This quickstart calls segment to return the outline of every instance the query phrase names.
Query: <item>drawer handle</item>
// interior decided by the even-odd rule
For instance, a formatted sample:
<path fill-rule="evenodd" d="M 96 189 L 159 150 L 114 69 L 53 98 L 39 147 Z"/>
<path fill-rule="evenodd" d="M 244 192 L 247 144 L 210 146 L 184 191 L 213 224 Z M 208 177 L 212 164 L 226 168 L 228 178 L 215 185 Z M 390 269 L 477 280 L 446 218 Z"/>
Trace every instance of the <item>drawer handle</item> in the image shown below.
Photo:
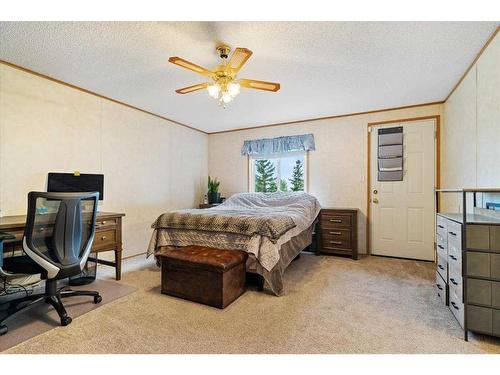
<path fill-rule="evenodd" d="M 438 245 L 438 249 L 439 248 L 444 250 L 444 247 L 442 245 Z"/>
<path fill-rule="evenodd" d="M 331 219 L 328 221 L 332 222 L 337 223 L 342 223 L 342 220 L 338 219 Z"/>
<path fill-rule="evenodd" d="M 340 245 L 343 243 L 340 241 L 329 241 L 330 244 Z"/>
<path fill-rule="evenodd" d="M 438 267 L 439 269 L 444 270 L 444 267 L 442 265 L 438 265 Z"/>
<path fill-rule="evenodd" d="M 454 303 L 456 302 L 450 301 L 450 303 L 453 307 L 454 308 L 457 310 L 459 310 L 459 307 Z"/>
<path fill-rule="evenodd" d="M 106 240 L 107 237 L 106 236 L 102 236 L 101 239 L 102 240 Z"/>
<path fill-rule="evenodd" d="M 457 285 L 459 284 L 452 278 L 450 278 L 450 282 L 451 280 L 452 284 Z"/>
<path fill-rule="evenodd" d="M 444 226 L 440 225 L 438 225 L 439 228 L 444 229 Z"/>
<path fill-rule="evenodd" d="M 341 232 L 329 232 L 329 234 L 334 235 L 341 235 Z"/>
<path fill-rule="evenodd" d="M 436 285 L 439 290 L 443 290 L 442 286 L 440 284 L 436 284 Z"/>
<path fill-rule="evenodd" d="M 451 232 L 448 233 L 454 236 L 457 236 L 457 234 L 453 232 L 449 231 Z"/>
<path fill-rule="evenodd" d="M 457 258 L 454 256 L 450 254 L 449 257 L 454 260 L 457 261 Z"/>

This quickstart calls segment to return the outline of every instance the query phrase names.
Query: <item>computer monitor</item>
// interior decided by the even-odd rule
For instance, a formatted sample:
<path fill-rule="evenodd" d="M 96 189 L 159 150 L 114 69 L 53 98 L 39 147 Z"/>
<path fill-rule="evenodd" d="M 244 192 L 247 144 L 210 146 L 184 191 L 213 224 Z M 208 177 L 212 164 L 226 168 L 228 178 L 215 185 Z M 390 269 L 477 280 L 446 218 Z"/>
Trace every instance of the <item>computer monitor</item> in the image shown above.
<path fill-rule="evenodd" d="M 103 201 L 103 186 L 104 174 L 86 174 L 64 173 L 60 173 L 48 172 L 47 192 L 99 192 L 99 200 Z"/>

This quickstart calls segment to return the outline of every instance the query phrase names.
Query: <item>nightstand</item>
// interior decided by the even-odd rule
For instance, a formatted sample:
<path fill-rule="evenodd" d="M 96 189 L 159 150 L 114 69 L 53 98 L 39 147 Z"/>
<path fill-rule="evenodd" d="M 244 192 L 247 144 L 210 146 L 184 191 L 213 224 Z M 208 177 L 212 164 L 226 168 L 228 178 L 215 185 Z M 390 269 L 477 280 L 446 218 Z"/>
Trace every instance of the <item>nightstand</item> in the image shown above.
<path fill-rule="evenodd" d="M 322 208 L 320 214 L 319 224 L 317 232 L 318 239 L 317 243 L 316 254 L 324 253 L 338 255 L 344 255 L 351 256 L 353 260 L 358 260 L 357 233 L 357 217 L 358 209 L 336 208 Z"/>

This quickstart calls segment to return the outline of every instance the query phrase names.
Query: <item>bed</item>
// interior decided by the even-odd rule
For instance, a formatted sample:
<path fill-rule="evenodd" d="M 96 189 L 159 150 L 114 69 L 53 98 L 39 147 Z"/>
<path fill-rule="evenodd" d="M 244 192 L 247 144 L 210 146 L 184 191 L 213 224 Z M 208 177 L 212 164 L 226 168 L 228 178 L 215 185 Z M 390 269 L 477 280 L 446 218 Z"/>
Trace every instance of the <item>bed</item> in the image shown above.
<path fill-rule="evenodd" d="M 164 213 L 152 224 L 153 232 L 146 256 L 156 255 L 163 246 L 180 247 L 194 245 L 228 249 L 242 250 L 248 252 L 247 271 L 261 275 L 267 286 L 276 296 L 284 294 L 283 275 L 290 262 L 305 248 L 311 244 L 313 228 L 320 210 L 320 204 L 316 198 L 304 192 L 277 192 L 273 193 L 236 193 L 218 206 L 207 209 L 187 209 Z"/>

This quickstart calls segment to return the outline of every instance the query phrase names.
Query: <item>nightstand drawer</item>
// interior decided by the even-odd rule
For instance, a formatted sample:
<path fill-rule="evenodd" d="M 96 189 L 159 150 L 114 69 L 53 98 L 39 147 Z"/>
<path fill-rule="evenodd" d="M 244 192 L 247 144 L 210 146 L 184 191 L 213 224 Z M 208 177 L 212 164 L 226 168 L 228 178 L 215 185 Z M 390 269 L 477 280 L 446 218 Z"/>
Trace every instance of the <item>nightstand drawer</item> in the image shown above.
<path fill-rule="evenodd" d="M 322 247 L 325 249 L 337 249 L 348 250 L 352 250 L 352 245 L 350 240 L 343 240 L 327 239 L 323 238 L 322 243 Z"/>
<path fill-rule="evenodd" d="M 342 241 L 351 240 L 352 233 L 351 229 L 342 229 L 338 228 L 340 229 L 324 229 L 322 235 L 323 239 L 327 239 L 333 241 Z"/>
<path fill-rule="evenodd" d="M 321 214 L 321 225 L 326 228 L 347 227 L 352 227 L 352 220 L 351 215 L 335 214 L 326 212 Z"/>

